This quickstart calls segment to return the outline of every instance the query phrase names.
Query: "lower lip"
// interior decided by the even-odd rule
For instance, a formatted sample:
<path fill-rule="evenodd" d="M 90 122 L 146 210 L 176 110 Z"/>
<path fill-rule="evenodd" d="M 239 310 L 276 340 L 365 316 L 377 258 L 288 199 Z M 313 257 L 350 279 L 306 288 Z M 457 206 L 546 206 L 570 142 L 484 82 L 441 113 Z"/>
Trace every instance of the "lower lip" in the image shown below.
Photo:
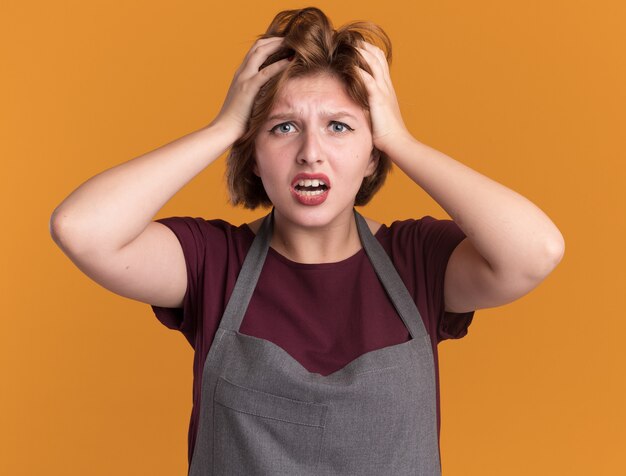
<path fill-rule="evenodd" d="M 318 205 L 324 202 L 328 198 L 329 189 L 324 190 L 323 192 L 317 195 L 307 195 L 299 194 L 292 186 L 291 192 L 295 199 L 300 203 L 304 205 L 311 206 Z"/>

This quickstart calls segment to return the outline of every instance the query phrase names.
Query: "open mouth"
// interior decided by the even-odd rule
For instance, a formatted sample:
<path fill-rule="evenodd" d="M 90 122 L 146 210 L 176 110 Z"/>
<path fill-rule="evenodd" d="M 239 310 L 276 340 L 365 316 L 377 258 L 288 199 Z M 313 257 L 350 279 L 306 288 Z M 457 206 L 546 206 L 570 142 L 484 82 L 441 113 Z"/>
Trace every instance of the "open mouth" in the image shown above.
<path fill-rule="evenodd" d="M 305 206 L 315 206 L 320 205 L 326 201 L 329 195 L 331 186 L 329 178 L 324 173 L 298 173 L 293 179 L 291 183 L 291 192 L 296 201 Z"/>
<path fill-rule="evenodd" d="M 319 179 L 302 179 L 297 182 L 294 186 L 295 191 L 300 195 L 309 196 L 313 196 L 320 195 L 326 191 L 328 187 L 324 181 Z"/>

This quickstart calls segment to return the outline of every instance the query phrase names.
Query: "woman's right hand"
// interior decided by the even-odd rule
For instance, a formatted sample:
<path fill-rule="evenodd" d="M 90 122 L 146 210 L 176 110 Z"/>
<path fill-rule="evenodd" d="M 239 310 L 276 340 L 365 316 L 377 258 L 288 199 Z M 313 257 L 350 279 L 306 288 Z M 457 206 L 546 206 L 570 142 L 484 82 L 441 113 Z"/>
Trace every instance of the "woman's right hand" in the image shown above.
<path fill-rule="evenodd" d="M 238 138 L 244 134 L 253 103 L 260 89 L 271 77 L 285 69 L 289 62 L 286 57 L 259 70 L 260 66 L 265 62 L 270 55 L 278 51 L 283 44 L 284 37 L 271 37 L 257 40 L 246 55 L 243 62 L 236 71 L 224 102 L 220 111 L 214 120 L 212 124 L 220 124 L 228 129 Z"/>

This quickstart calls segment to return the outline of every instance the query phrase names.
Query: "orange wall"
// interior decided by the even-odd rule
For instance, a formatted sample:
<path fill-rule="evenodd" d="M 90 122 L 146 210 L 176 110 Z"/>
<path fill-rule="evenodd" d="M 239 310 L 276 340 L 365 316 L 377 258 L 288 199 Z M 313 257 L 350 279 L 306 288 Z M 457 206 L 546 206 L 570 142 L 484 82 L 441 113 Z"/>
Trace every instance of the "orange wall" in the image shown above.
<path fill-rule="evenodd" d="M 395 46 L 392 73 L 406 123 L 417 138 L 529 198 L 551 217 L 565 236 L 566 254 L 558 268 L 535 290 L 508 306 L 478 311 L 467 338 L 441 343 L 443 468 L 445 476 L 530 475 L 621 475 L 626 436 L 624 362 L 625 221 L 624 172 L 626 7 L 622 1 L 575 2 L 562 0 L 543 2 L 451 1 L 426 2 L 324 1 L 316 2 L 338 25 L 353 18 L 378 21 L 389 33 Z M 159 324 L 148 305 L 117 296 L 92 282 L 71 263 L 49 237 L 48 222 L 52 210 L 77 186 L 97 173 L 171 141 L 208 123 L 218 111 L 232 75 L 252 42 L 279 9 L 307 6 L 296 1 L 267 2 L 260 12 L 255 2 L 69 1 L 56 2 L 5 0 L 0 8 L 0 45 L 2 56 L 0 123 L 2 172 L 2 331 L 0 335 L 0 474 L 25 475 L 185 474 L 188 419 L 191 405 L 192 351 L 182 336 Z M 222 158 L 190 182 L 157 214 L 219 217 L 239 223 L 262 215 L 232 209 L 226 204 Z M 361 212 L 383 222 L 428 214 L 447 219 L 446 212 L 396 168 L 384 190 Z"/>

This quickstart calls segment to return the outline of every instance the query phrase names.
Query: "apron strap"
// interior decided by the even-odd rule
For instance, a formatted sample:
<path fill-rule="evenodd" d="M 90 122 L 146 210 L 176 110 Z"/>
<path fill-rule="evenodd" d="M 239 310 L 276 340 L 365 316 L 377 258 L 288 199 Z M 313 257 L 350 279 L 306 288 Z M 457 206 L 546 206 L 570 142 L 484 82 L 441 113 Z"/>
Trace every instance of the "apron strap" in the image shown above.
<path fill-rule="evenodd" d="M 395 308 L 414 339 L 428 335 L 417 307 L 392 263 L 386 252 L 371 232 L 364 218 L 354 209 L 358 233 L 364 249 L 371 262 L 374 269 Z M 219 328 L 238 332 L 263 267 L 271 240 L 273 228 L 274 207 L 271 212 L 265 217 L 245 258 L 234 288 L 221 320 Z"/>
<path fill-rule="evenodd" d="M 379 242 L 371 232 L 367 223 L 360 213 L 355 210 L 354 211 L 356 217 L 357 227 L 362 244 L 371 262 L 373 267 L 396 310 L 405 324 L 414 339 L 427 335 L 423 321 L 415 303 L 412 298 L 387 253 Z"/>
<path fill-rule="evenodd" d="M 260 274 L 264 264 L 271 240 L 273 229 L 273 221 L 274 207 L 272 210 L 264 219 L 245 258 L 241 269 L 219 325 L 219 328 L 221 328 L 233 331 L 238 331 L 257 283 Z"/>

